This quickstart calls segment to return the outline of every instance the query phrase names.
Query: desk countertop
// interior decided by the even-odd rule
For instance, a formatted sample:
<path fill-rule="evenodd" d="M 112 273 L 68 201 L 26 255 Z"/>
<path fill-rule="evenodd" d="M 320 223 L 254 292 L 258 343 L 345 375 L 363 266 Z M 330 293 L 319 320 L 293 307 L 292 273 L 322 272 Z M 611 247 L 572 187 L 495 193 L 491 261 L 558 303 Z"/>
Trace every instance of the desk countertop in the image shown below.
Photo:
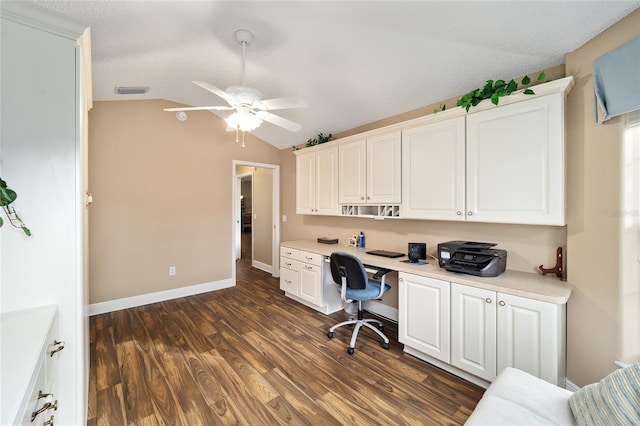
<path fill-rule="evenodd" d="M 427 265 L 414 265 L 402 262 L 402 260 L 407 260 L 407 256 L 399 258 L 388 258 L 366 254 L 365 251 L 375 249 L 370 247 L 365 249 L 351 247 L 341 244 L 320 244 L 312 240 L 282 241 L 281 246 L 329 256 L 333 251 L 343 251 L 357 256 L 365 264 L 442 280 L 528 298 L 558 304 L 566 304 L 573 290 L 570 285 L 554 276 L 543 276 L 537 273 L 507 270 L 497 277 L 479 277 L 446 271 L 438 266 L 437 260 L 429 259 Z"/>

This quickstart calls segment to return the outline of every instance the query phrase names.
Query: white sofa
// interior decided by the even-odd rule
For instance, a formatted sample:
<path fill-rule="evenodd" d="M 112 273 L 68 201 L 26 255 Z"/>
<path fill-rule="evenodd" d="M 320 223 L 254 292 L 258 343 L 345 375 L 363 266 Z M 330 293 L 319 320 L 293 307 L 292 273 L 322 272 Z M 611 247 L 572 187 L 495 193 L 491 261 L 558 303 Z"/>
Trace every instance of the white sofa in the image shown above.
<path fill-rule="evenodd" d="M 640 363 L 635 363 L 625 368 L 613 371 L 599 382 L 588 385 L 573 393 L 520 370 L 509 367 L 503 370 L 489 387 L 465 424 L 470 426 L 517 425 L 635 425 L 640 425 Z"/>
<path fill-rule="evenodd" d="M 518 369 L 506 367 L 498 376 L 488 388 L 472 414 L 465 424 L 472 426 L 503 425 L 507 426 L 522 425 L 576 425 L 568 402 L 573 392 L 556 386 Z"/>

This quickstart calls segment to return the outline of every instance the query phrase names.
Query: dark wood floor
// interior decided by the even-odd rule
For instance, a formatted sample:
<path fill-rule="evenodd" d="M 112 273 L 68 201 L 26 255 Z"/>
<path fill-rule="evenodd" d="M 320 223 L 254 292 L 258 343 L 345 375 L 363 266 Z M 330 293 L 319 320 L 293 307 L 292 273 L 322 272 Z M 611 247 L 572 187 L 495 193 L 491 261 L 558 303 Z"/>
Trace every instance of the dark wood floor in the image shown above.
<path fill-rule="evenodd" d="M 237 285 L 232 288 L 95 316 L 90 319 L 90 372 L 88 425 L 206 425 L 229 424 L 253 425 L 300 424 L 317 425 L 352 424 L 407 424 L 432 425 L 464 423 L 483 393 L 482 389 L 402 352 L 402 345 L 397 342 L 397 326 L 387 321 L 384 330 L 391 340 L 391 349 L 384 350 L 374 333 L 368 330 L 360 333 L 354 355 L 349 356 L 346 351 L 350 337 L 350 329 L 339 329 L 332 340 L 325 335 L 329 327 L 348 316 L 343 312 L 326 316 L 284 297 L 277 279 L 250 266 L 252 260 L 244 256 L 237 263 Z"/>

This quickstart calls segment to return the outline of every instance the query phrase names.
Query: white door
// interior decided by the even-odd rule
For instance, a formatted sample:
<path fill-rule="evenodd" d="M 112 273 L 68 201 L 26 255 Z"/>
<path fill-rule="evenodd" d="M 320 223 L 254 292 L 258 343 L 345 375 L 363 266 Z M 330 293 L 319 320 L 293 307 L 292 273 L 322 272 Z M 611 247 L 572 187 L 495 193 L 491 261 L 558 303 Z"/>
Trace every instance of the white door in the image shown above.
<path fill-rule="evenodd" d="M 560 313 L 560 306 L 555 304 L 533 300 L 516 296 L 498 293 L 498 310 L 497 344 L 498 350 L 497 363 L 498 373 L 508 366 L 520 369 L 554 384 L 559 385 L 559 373 L 564 367 L 564 358 L 561 354 L 559 338 L 562 333 L 558 332 L 562 324 Z"/>
<path fill-rule="evenodd" d="M 361 140 L 339 146 L 339 204 L 364 204 L 366 201 L 366 140 Z"/>
<path fill-rule="evenodd" d="M 465 178 L 465 118 L 461 116 L 402 131 L 402 169 L 403 189 L 401 209 L 401 217 L 408 218 L 442 220 L 464 220 Z"/>
<path fill-rule="evenodd" d="M 447 363 L 450 361 L 450 336 L 449 327 L 450 283 L 448 282 L 400 272 L 399 277 L 399 310 L 398 339 L 402 343 L 421 352 Z"/>
<path fill-rule="evenodd" d="M 467 115 L 467 178 L 466 192 L 467 221 L 555 225 L 565 225 L 565 189 L 564 94 L 556 93 Z"/>
<path fill-rule="evenodd" d="M 496 376 L 496 292 L 478 288 L 461 285 L 453 283 L 451 287 L 451 364 L 465 371 L 492 382 Z"/>
<path fill-rule="evenodd" d="M 366 171 L 367 180 L 366 201 L 367 204 L 377 204 L 400 203 L 401 199 L 401 132 L 397 131 L 383 135 L 367 138 L 366 149 L 367 160 Z"/>

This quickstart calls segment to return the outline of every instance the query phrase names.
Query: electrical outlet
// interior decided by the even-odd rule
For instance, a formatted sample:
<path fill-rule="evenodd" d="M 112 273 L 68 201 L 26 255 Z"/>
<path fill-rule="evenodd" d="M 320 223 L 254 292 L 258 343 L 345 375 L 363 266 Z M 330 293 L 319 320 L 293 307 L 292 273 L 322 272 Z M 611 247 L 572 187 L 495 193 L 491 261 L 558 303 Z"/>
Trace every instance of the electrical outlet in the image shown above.
<path fill-rule="evenodd" d="M 287 222 L 287 217 L 288 216 L 284 215 L 282 217 L 282 222 L 285 223 Z"/>
<path fill-rule="evenodd" d="M 176 274 L 176 267 L 174 266 L 170 266 L 169 269 L 169 276 L 175 276 Z"/>

